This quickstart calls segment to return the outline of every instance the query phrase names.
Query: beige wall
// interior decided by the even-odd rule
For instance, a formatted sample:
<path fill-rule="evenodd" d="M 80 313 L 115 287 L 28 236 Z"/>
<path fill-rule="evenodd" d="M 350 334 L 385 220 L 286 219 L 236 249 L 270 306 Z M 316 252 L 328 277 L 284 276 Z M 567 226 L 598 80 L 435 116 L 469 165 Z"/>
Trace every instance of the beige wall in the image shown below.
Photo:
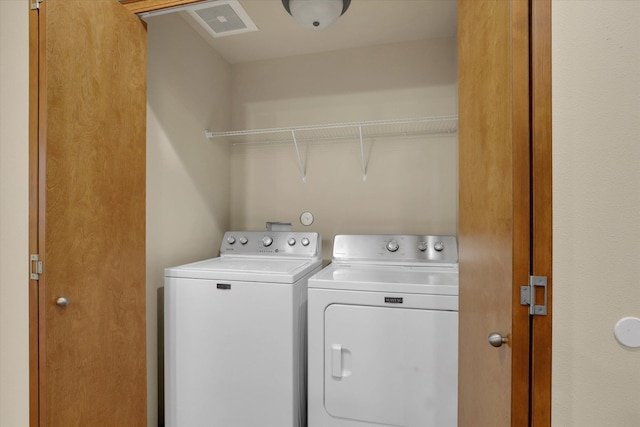
<path fill-rule="evenodd" d="M 228 227 L 229 185 L 229 154 L 227 146 L 213 143 L 205 138 L 204 129 L 227 128 L 230 124 L 230 68 L 177 13 L 148 18 L 148 78 L 147 169 L 147 295 L 149 426 L 156 426 L 158 397 L 157 352 L 158 342 L 157 315 L 162 312 L 162 300 L 157 290 L 163 286 L 164 268 L 217 255 L 222 235 Z"/>
<path fill-rule="evenodd" d="M 383 138 L 366 142 L 367 180 L 363 181 L 359 141 L 341 141 L 329 143 L 313 143 L 301 149 L 307 172 L 306 184 L 302 181 L 294 146 L 290 144 L 235 146 L 232 151 L 231 174 L 231 226 L 236 229 L 263 229 L 266 220 L 292 222 L 295 229 L 303 229 L 298 219 L 303 211 L 311 211 L 317 221 L 308 229 L 322 233 L 325 259 L 330 257 L 332 235 L 343 233 L 406 233 L 457 234 L 457 137 L 453 137 Z M 407 118 L 457 114 L 456 45 L 455 38 L 378 46 L 233 65 L 232 119 L 234 130 Z"/>
<path fill-rule="evenodd" d="M 28 426 L 28 211 L 28 4 L 21 0 L 1 0 L 0 5 L 0 247 L 0 427 L 19 427 Z"/>
<path fill-rule="evenodd" d="M 640 424 L 640 351 L 624 348 L 614 340 L 613 327 L 620 318 L 627 316 L 640 317 L 640 25 L 640 1 L 568 1 L 553 1 L 553 216 L 554 226 L 553 425 L 560 427 L 636 426 Z"/>

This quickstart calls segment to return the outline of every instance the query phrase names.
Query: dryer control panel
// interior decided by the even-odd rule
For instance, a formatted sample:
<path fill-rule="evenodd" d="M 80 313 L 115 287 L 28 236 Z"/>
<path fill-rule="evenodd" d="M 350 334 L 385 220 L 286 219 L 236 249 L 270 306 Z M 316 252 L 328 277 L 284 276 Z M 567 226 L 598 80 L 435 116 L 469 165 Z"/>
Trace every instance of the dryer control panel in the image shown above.
<path fill-rule="evenodd" d="M 313 258 L 321 256 L 321 240 L 319 234 L 314 232 L 270 231 L 229 231 L 225 233 L 221 246 L 220 251 L 221 256 L 229 255 L 238 256 L 266 256 L 289 257 L 306 257 Z"/>
<path fill-rule="evenodd" d="M 337 262 L 371 262 L 417 264 L 458 264 L 458 256 L 457 241 L 455 236 L 429 235 L 336 235 L 334 240 L 332 261 Z"/>

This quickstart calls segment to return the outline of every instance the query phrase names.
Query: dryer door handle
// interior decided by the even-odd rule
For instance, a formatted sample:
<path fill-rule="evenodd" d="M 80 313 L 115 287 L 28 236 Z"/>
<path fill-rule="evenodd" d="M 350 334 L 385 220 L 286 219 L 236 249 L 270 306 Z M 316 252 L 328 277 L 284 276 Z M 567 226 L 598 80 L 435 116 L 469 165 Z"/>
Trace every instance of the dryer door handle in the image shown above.
<path fill-rule="evenodd" d="M 342 378 L 342 348 L 341 344 L 334 344 L 331 346 L 332 360 L 332 376 L 336 378 Z"/>
<path fill-rule="evenodd" d="M 348 377 L 352 374 L 351 367 L 351 351 L 348 349 L 343 347 L 342 344 L 331 344 L 331 373 L 334 378 L 340 379 Z"/>

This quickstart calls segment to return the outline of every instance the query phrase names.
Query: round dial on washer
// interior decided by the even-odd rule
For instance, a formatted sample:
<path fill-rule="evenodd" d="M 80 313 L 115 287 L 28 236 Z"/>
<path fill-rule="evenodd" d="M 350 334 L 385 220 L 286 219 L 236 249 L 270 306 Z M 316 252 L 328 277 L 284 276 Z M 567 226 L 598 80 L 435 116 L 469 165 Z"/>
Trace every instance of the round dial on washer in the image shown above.
<path fill-rule="evenodd" d="M 248 242 L 248 241 L 247 237 L 243 236 L 239 240 L 242 245 L 246 245 Z"/>
<path fill-rule="evenodd" d="M 273 242 L 273 239 L 269 236 L 265 236 L 262 238 L 262 242 L 265 247 L 266 247 L 270 246 Z"/>
<path fill-rule="evenodd" d="M 296 239 L 292 237 L 290 238 L 289 238 L 287 242 L 289 246 L 294 246 L 296 243 Z"/>
<path fill-rule="evenodd" d="M 426 242 L 423 241 L 418 243 L 418 249 L 423 252 L 427 250 L 428 247 L 427 242 Z"/>
<path fill-rule="evenodd" d="M 435 243 L 434 248 L 435 250 L 439 252 L 443 250 L 444 249 L 444 245 L 442 241 Z"/>
<path fill-rule="evenodd" d="M 399 245 L 396 240 L 392 240 L 388 242 L 386 246 L 387 250 L 391 252 L 395 252 L 399 249 Z"/>
<path fill-rule="evenodd" d="M 304 246 L 308 246 L 310 244 L 310 240 L 306 237 L 303 237 L 301 240 L 301 244 Z"/>
<path fill-rule="evenodd" d="M 236 241 L 235 237 L 231 236 L 230 235 L 227 239 L 227 243 L 233 245 Z"/>

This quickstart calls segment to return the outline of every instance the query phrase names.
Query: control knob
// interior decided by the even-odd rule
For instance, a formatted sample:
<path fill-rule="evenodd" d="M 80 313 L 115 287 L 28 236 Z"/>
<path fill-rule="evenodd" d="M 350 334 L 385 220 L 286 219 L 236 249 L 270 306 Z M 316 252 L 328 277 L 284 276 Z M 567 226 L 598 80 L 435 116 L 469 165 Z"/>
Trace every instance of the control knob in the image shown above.
<path fill-rule="evenodd" d="M 427 250 L 428 247 L 427 242 L 423 241 L 418 243 L 418 249 L 423 252 Z"/>
<path fill-rule="evenodd" d="M 231 236 L 230 235 L 227 239 L 227 243 L 231 245 L 233 245 L 236 241 L 235 237 Z"/>
<path fill-rule="evenodd" d="M 262 242 L 265 247 L 266 247 L 270 246 L 273 242 L 273 239 L 269 236 L 265 236 L 262 238 Z"/>
<path fill-rule="evenodd" d="M 444 249 L 444 245 L 443 242 L 439 241 L 440 242 L 435 243 L 434 248 L 436 251 L 440 252 Z"/>
<path fill-rule="evenodd" d="M 391 252 L 395 252 L 399 249 L 399 245 L 396 240 L 392 240 L 388 242 L 386 246 L 387 250 Z"/>
<path fill-rule="evenodd" d="M 296 239 L 292 237 L 290 238 L 289 238 L 287 242 L 289 246 L 294 246 L 296 243 Z"/>
<path fill-rule="evenodd" d="M 239 240 L 242 245 L 246 245 L 248 242 L 248 241 L 247 237 L 243 236 Z"/>
<path fill-rule="evenodd" d="M 310 244 L 310 240 L 306 237 L 303 237 L 301 240 L 301 244 L 306 247 L 307 246 Z"/>

